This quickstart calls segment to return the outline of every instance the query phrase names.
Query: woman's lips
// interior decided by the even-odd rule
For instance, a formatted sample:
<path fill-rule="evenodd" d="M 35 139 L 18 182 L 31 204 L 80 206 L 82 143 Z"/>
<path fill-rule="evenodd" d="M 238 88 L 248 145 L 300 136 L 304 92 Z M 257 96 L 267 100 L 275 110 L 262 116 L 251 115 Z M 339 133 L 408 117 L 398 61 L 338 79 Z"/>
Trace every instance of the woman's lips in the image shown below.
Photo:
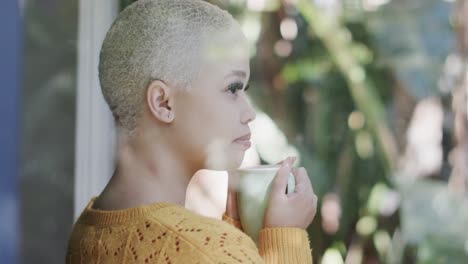
<path fill-rule="evenodd" d="M 246 150 L 251 147 L 252 144 L 250 140 L 251 140 L 251 134 L 250 132 L 246 134 L 245 135 L 234 140 L 234 143 L 236 143 L 244 147 L 245 149 Z"/>
<path fill-rule="evenodd" d="M 247 139 L 238 139 L 234 141 L 234 142 L 239 144 L 243 146 L 247 149 L 251 147 L 251 141 Z"/>

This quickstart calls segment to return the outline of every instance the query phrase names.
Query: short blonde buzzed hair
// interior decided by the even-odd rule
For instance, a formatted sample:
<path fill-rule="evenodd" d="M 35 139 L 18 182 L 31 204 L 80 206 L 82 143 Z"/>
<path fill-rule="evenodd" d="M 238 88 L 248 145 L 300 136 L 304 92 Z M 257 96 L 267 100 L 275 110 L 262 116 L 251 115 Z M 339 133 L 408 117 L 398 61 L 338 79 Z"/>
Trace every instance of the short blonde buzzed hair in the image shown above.
<path fill-rule="evenodd" d="M 151 81 L 157 79 L 164 81 L 179 89 L 189 89 L 192 81 L 199 73 L 201 59 L 200 55 L 203 43 L 211 34 L 230 28 L 234 20 L 230 14 L 216 6 L 201 0 L 138 0 L 121 12 L 106 35 L 100 52 L 99 71 L 99 78 L 103 95 L 111 110 L 118 126 L 131 134 L 136 128 L 145 104 L 146 88 Z"/>

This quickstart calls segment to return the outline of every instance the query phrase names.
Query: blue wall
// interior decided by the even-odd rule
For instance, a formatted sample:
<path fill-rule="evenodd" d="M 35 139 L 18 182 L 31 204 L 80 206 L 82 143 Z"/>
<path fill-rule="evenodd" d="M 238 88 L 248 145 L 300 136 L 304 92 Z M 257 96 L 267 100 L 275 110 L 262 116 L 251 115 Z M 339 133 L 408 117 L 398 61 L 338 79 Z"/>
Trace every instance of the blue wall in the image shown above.
<path fill-rule="evenodd" d="M 20 135 L 19 124 L 20 79 L 21 64 L 22 60 L 21 56 L 22 50 L 21 30 L 22 24 L 17 0 L 4 0 L 1 5 L 0 12 L 0 127 L 0 264 L 17 263 L 17 254 L 19 231 L 18 202 L 18 171 L 19 139 Z"/>

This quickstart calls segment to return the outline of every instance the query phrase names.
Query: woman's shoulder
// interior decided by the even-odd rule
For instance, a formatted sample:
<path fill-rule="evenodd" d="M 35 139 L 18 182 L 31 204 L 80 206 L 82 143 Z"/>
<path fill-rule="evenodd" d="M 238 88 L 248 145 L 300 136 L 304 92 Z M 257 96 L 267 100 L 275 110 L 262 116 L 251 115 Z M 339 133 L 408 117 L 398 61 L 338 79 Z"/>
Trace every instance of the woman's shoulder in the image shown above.
<path fill-rule="evenodd" d="M 166 236 L 170 236 L 175 245 L 183 245 L 198 249 L 203 252 L 207 252 L 210 256 L 217 255 L 217 258 L 224 257 L 228 258 L 234 261 L 247 259 L 256 260 L 254 263 L 261 263 L 261 259 L 258 254 L 258 250 L 253 240 L 240 230 L 232 225 L 219 219 L 203 216 L 182 207 L 175 207 L 164 209 L 156 212 L 150 216 L 151 222 L 156 224 L 166 231 Z"/>
<path fill-rule="evenodd" d="M 230 224 L 219 219 L 204 216 L 180 206 L 174 206 L 172 207 L 168 207 L 152 212 L 148 219 L 153 222 L 163 227 L 176 235 L 182 236 L 204 241 L 204 245 L 207 241 L 211 241 L 218 238 L 218 242 L 226 239 L 229 237 L 235 237 L 237 242 L 250 239 L 244 233 Z"/>
<path fill-rule="evenodd" d="M 70 241 L 68 254 L 70 258 L 78 257 L 82 260 L 86 260 L 86 254 L 92 254 L 88 257 L 93 258 L 97 254 L 110 261 L 109 263 L 120 263 L 121 258 L 125 256 L 124 251 L 128 250 L 139 259 L 165 258 L 172 259 L 176 257 L 179 262 L 183 258 L 187 258 L 185 263 L 209 263 L 219 259 L 235 261 L 237 259 L 245 260 L 249 259 L 260 261 L 257 248 L 250 238 L 232 225 L 217 219 L 203 216 L 195 213 L 183 207 L 169 204 L 160 204 L 156 206 L 152 206 L 142 210 L 135 210 L 115 212 L 105 212 L 92 209 L 84 212 L 76 224 Z"/>

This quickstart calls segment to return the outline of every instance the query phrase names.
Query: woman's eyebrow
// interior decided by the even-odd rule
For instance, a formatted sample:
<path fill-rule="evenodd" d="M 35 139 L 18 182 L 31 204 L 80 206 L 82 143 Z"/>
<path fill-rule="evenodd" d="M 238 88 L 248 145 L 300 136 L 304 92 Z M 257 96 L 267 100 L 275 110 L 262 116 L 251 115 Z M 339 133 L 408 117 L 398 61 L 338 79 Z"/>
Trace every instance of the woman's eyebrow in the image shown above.
<path fill-rule="evenodd" d="M 247 75 L 246 72 L 239 70 L 234 70 L 232 71 L 224 77 L 227 78 L 231 76 L 236 76 L 242 78 L 246 78 Z"/>

